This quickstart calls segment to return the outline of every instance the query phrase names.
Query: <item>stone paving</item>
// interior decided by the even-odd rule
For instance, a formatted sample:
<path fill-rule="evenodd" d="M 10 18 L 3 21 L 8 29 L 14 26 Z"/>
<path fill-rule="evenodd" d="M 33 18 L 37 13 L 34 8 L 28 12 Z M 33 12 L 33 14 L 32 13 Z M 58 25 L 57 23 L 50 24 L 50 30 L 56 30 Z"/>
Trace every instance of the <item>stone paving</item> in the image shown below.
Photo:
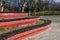
<path fill-rule="evenodd" d="M 41 16 L 41 18 L 45 19 L 52 20 L 51 28 L 52 29 L 41 34 L 36 35 L 33 37 L 31 37 L 25 40 L 60 40 L 60 16 Z"/>

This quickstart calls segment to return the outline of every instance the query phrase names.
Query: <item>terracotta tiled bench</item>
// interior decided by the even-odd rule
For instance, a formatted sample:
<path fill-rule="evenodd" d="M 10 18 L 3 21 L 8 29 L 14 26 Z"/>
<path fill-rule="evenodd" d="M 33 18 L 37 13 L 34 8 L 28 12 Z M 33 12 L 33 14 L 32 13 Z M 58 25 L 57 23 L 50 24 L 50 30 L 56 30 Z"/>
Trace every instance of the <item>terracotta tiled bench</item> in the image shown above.
<path fill-rule="evenodd" d="M 39 18 L 41 17 L 30 17 L 29 19 L 28 14 L 29 13 L 7 13 L 9 14 L 6 13 L 4 14 L 0 14 L 0 28 L 4 28 L 5 29 L 15 27 L 13 26 L 19 27 L 23 27 L 25 28 L 20 29 L 16 30 L 10 32 L 10 31 L 6 33 L 0 34 L 0 40 L 5 40 L 3 39 L 10 40 L 24 40 L 29 37 L 33 36 L 37 34 L 39 34 L 51 28 L 51 21 L 49 20 L 44 20 L 47 21 L 42 24 L 37 24 L 36 26 L 37 21 L 38 22 L 43 19 Z M 32 25 L 29 26 L 26 26 L 26 28 L 25 25 L 30 25 L 28 24 L 32 24 Z M 34 26 L 33 23 L 34 24 L 35 24 Z M 25 17 L 26 17 L 26 18 L 25 19 Z M 27 19 L 27 17 L 28 17 L 28 18 Z"/>
<path fill-rule="evenodd" d="M 39 34 L 45 31 L 50 29 L 51 27 L 51 21 L 47 20 L 45 23 L 41 24 L 34 25 L 25 27 L 26 28 L 16 30 L 11 32 L 5 33 L 0 35 L 0 39 L 2 40 L 6 39 L 7 40 L 24 40 L 29 37 Z"/>
<path fill-rule="evenodd" d="M 51 28 L 51 24 L 45 26 L 38 28 L 37 28 L 33 30 L 28 31 L 18 34 L 7 39 L 8 40 L 24 40 L 29 37 L 33 36 L 37 34 L 39 34 L 45 31 L 50 29 Z"/>
<path fill-rule="evenodd" d="M 36 23 L 41 19 L 39 18 L 32 18 L 34 19 L 30 19 L 20 20 L 7 22 L 1 22 L 0 24 L 0 28 L 5 28 L 3 29 L 9 28 L 14 26 L 18 26 L 16 27 L 20 26 L 30 24 Z"/>
<path fill-rule="evenodd" d="M 28 13 L 7 13 L 1 14 L 0 12 L 0 19 L 12 18 L 21 18 L 28 17 Z"/>

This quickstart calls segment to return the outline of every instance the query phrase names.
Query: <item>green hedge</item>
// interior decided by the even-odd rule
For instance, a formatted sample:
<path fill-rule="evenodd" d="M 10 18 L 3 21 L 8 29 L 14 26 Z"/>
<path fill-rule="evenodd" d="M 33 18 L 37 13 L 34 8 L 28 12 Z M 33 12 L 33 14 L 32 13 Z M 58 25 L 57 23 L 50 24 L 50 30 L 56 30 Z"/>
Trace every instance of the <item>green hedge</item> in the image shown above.
<path fill-rule="evenodd" d="M 36 16 L 45 15 L 60 15 L 60 12 L 58 11 L 44 11 L 44 14 L 43 11 L 40 12 L 36 12 Z M 33 11 L 32 15 L 34 16 L 35 14 Z"/>

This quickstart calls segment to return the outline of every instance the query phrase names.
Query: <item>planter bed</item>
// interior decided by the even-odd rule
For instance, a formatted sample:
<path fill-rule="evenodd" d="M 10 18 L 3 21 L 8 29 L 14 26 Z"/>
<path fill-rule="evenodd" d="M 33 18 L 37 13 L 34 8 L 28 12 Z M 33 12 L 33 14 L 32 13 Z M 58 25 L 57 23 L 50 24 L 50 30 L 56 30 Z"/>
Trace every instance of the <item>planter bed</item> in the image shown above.
<path fill-rule="evenodd" d="M 13 21 L 7 22 L 9 21 L 5 22 L 1 22 L 0 24 L 0 28 L 4 28 L 5 29 L 10 28 L 14 26 L 19 26 L 31 24 L 38 22 L 40 19 L 41 18 L 32 18 L 34 19 L 30 19 L 20 20 Z"/>
<path fill-rule="evenodd" d="M 4 19 L 13 18 L 18 18 L 16 17 L 21 18 L 28 17 L 28 13 L 2 13 L 4 14 L 0 14 L 0 19 Z"/>
<path fill-rule="evenodd" d="M 42 28 L 46 29 L 50 27 L 51 21 L 50 20 L 44 20 L 42 21 L 40 20 L 40 22 L 34 24 L 28 25 L 22 28 L 15 30 L 9 32 L 7 33 L 0 34 L 0 40 L 5 40 L 5 39 L 10 40 L 11 39 L 12 40 L 12 39 L 16 39 L 17 38 L 18 40 L 21 40 L 22 37 L 20 37 L 25 35 L 25 36 L 30 36 L 28 34 L 30 34 L 31 33 L 32 34 L 33 33 L 34 34 L 33 32 L 35 32 L 35 33 L 38 32 L 39 33 L 38 31 L 40 31 L 40 28 L 42 31 L 43 29 L 41 29 Z M 16 35 L 16 37 L 14 35 Z M 19 37 L 18 35 L 20 35 Z M 24 39 L 25 37 L 23 37 Z M 13 38 L 11 39 L 11 38 Z M 26 32 L 26 33 L 25 33 Z"/>

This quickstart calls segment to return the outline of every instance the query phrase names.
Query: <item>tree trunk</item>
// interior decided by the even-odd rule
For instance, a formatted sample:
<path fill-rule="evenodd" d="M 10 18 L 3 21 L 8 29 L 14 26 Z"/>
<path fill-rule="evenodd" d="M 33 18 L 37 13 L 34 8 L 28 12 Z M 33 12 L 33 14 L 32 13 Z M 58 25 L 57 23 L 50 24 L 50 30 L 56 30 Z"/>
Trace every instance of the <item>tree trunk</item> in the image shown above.
<path fill-rule="evenodd" d="M 22 8 L 22 12 L 24 12 L 24 5 Z"/>
<path fill-rule="evenodd" d="M 1 13 L 2 12 L 4 11 L 4 6 L 2 6 L 3 5 L 1 1 Z"/>
<path fill-rule="evenodd" d="M 4 10 L 4 7 L 1 7 L 1 12 L 5 11 Z"/>

